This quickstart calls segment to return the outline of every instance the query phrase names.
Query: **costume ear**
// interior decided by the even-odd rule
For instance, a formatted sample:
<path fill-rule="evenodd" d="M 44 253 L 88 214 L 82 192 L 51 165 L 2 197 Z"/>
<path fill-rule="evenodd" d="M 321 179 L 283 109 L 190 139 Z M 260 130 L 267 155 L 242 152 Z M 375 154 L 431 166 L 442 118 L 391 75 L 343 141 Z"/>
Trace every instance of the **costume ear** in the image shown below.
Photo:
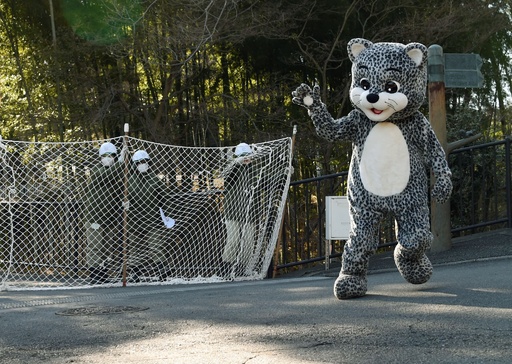
<path fill-rule="evenodd" d="M 361 38 L 357 38 L 350 40 L 347 46 L 348 55 L 351 62 L 354 62 L 358 55 L 365 49 L 370 47 L 374 44 L 373 43 L 365 39 Z"/>
<path fill-rule="evenodd" d="M 428 52 L 427 48 L 423 44 L 417 43 L 409 43 L 405 48 L 405 52 L 418 67 L 422 65 L 426 62 L 427 58 L 427 52 Z"/>

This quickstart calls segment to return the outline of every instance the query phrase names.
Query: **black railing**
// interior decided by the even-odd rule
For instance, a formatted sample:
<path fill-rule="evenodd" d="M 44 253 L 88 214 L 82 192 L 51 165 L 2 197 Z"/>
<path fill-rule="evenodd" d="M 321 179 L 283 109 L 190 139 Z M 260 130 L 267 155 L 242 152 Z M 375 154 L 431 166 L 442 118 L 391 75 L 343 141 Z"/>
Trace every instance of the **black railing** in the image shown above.
<path fill-rule="evenodd" d="M 511 154 L 510 150 L 511 144 L 509 138 L 505 140 L 458 149 L 449 155 L 449 163 L 452 171 L 454 188 L 451 200 L 451 229 L 453 237 L 473 234 L 479 232 L 507 227 L 512 227 Z M 325 260 L 325 196 L 340 196 L 346 194 L 348 171 L 291 182 L 282 232 L 279 241 L 279 258 L 276 269 L 284 269 L 296 266 L 305 265 Z M 394 222 L 393 216 L 386 216 L 381 225 L 379 249 L 395 245 Z M 341 257 L 344 241 L 330 241 L 330 258 Z"/>
<path fill-rule="evenodd" d="M 506 227 L 512 227 L 511 194 L 511 142 L 509 138 L 504 140 L 460 149 L 453 152 L 449 155 L 450 166 L 453 174 L 454 192 L 451 199 L 451 223 L 453 236 L 467 235 L 483 231 Z"/>

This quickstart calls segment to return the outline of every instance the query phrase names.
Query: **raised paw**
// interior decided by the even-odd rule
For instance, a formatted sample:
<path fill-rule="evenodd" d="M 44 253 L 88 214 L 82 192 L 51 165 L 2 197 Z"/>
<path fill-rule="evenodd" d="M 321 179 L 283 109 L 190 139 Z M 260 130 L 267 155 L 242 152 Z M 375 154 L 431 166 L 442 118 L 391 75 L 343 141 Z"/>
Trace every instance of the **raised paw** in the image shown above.
<path fill-rule="evenodd" d="M 364 276 L 351 275 L 340 273 L 334 284 L 334 294 L 339 300 L 360 297 L 365 295 L 367 290 L 367 278 Z"/>
<path fill-rule="evenodd" d="M 423 284 L 429 280 L 433 272 L 433 267 L 430 261 L 427 256 L 423 253 L 418 257 L 414 258 L 410 257 L 405 257 L 401 248 L 398 244 L 394 251 L 394 257 L 395 263 L 400 273 L 405 280 L 412 284 Z"/>
<path fill-rule="evenodd" d="M 320 89 L 318 85 L 314 86 L 312 90 L 309 85 L 302 83 L 296 90 L 292 92 L 292 102 L 300 106 L 308 108 L 321 104 L 320 95 Z"/>

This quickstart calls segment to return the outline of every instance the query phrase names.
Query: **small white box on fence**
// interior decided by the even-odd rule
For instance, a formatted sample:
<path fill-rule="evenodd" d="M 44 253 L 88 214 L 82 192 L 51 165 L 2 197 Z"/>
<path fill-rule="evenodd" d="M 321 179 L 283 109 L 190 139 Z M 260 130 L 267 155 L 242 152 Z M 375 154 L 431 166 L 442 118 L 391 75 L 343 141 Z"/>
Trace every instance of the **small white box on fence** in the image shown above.
<path fill-rule="evenodd" d="M 350 222 L 348 200 L 346 196 L 326 196 L 326 240 L 345 240 L 349 238 Z"/>

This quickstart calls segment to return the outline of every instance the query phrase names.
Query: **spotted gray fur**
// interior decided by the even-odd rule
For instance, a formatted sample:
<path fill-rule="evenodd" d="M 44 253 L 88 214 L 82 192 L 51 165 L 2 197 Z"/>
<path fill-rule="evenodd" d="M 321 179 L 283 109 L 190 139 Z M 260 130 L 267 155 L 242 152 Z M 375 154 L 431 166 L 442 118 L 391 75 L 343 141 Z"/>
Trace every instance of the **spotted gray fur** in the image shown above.
<path fill-rule="evenodd" d="M 392 212 L 396 218 L 398 244 L 394 253 L 395 262 L 400 273 L 408 282 L 415 284 L 426 283 L 432 274 L 432 266 L 425 253 L 430 247 L 433 238 L 430 231 L 428 199 L 429 183 L 429 171 L 437 178 L 430 194 L 440 203 L 447 202 L 452 191 L 451 173 L 447 163 L 445 153 L 429 123 L 419 109 L 424 100 L 427 80 L 426 66 L 427 48 L 418 42 L 406 45 L 395 43 L 375 43 L 359 38 L 350 41 L 347 47 L 352 66 L 351 100 L 355 108 L 348 115 L 335 120 L 321 100 L 319 86 L 300 85 L 292 94 L 294 103 L 306 108 L 315 126 L 318 135 L 330 141 L 351 141 L 353 146 L 348 186 L 348 196 L 352 228 L 344 249 L 340 274 L 334 285 L 334 295 L 340 299 L 364 296 L 367 289 L 367 274 L 369 258 L 377 250 L 379 226 L 383 213 Z M 396 125 L 404 138 L 409 154 L 409 179 L 402 191 L 388 196 L 381 196 L 368 191 L 362 181 L 359 167 L 366 140 L 371 130 L 379 123 L 384 121 Z M 365 110 L 357 102 L 361 93 L 374 95 L 361 101 L 368 103 L 383 97 L 396 97 L 406 98 L 403 109 L 398 110 L 385 120 L 376 121 L 368 117 Z M 393 95 L 398 88 L 401 95 Z"/>

